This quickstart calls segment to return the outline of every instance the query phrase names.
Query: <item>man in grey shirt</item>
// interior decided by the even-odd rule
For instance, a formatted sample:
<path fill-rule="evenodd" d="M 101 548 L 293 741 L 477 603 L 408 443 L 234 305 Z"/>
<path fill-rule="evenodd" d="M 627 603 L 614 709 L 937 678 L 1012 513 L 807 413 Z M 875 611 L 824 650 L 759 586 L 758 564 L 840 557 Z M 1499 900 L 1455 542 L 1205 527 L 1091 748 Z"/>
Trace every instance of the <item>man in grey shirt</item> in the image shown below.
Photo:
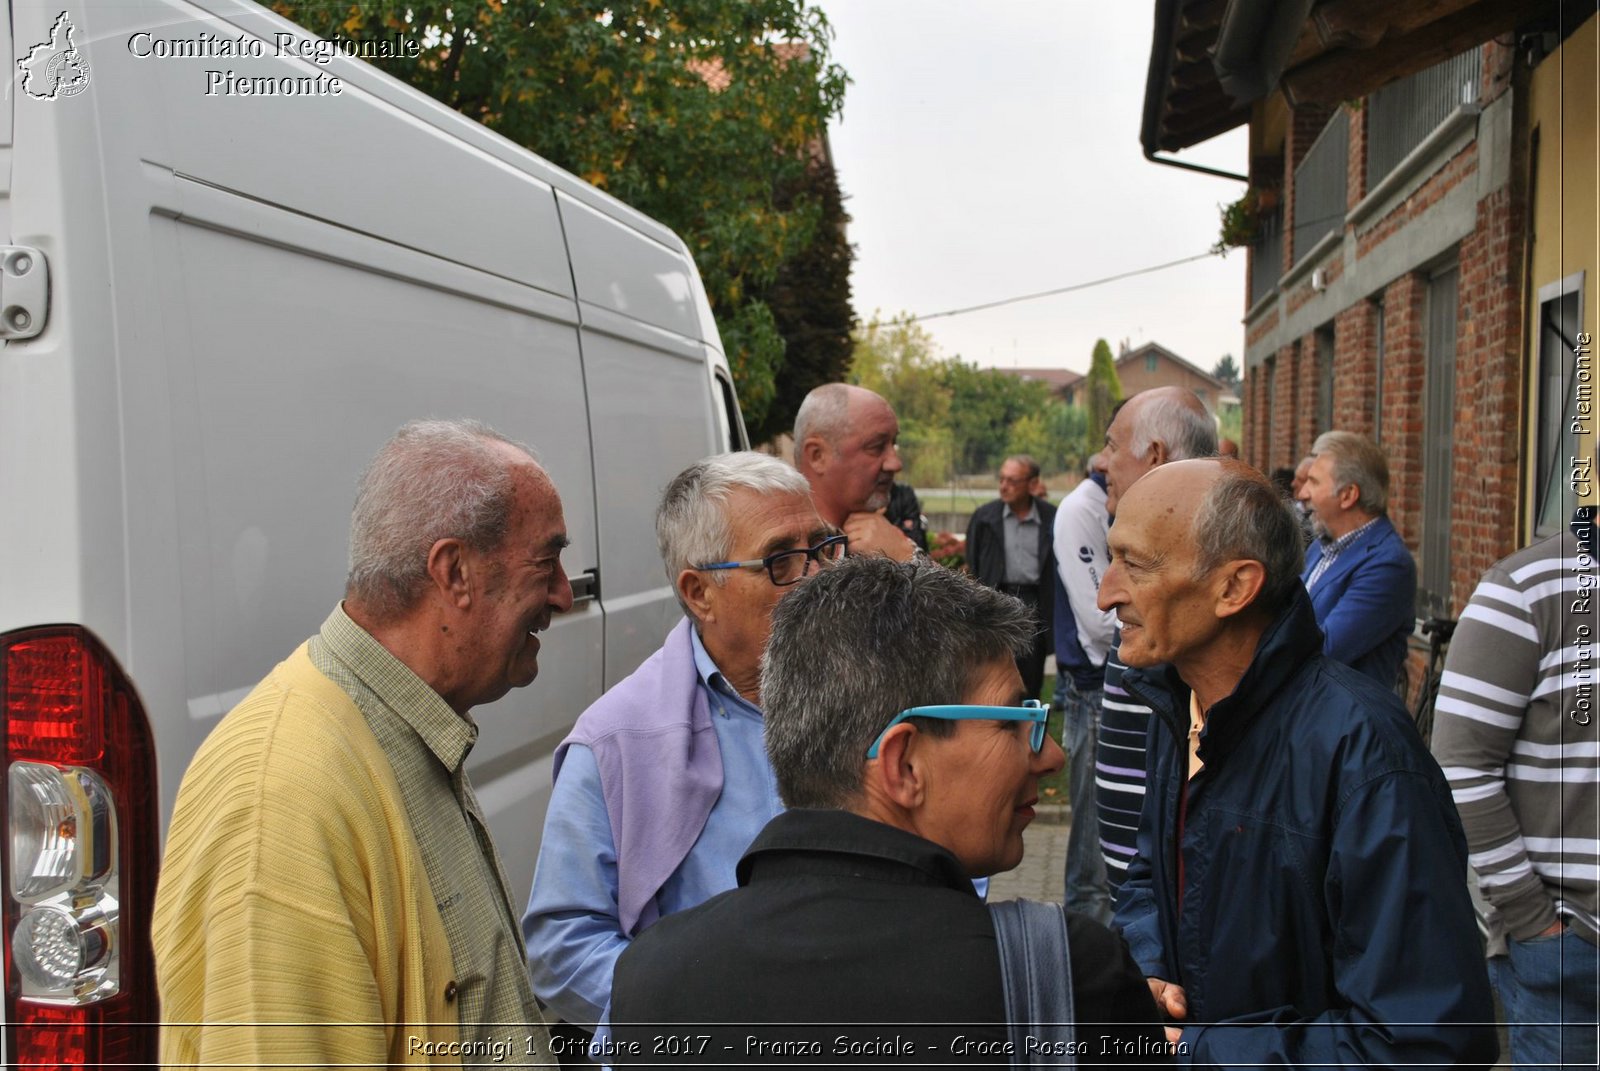
<path fill-rule="evenodd" d="M 1042 686 L 1044 657 L 1050 648 L 1054 598 L 1052 584 L 1054 575 L 1053 530 L 1055 507 L 1043 498 L 1034 498 L 1030 487 L 1041 471 L 1037 462 L 1026 454 L 1007 458 L 1000 468 L 999 485 L 1000 497 L 979 507 L 972 516 L 967 532 L 966 557 L 967 571 L 984 584 L 1019 598 L 1038 613 L 1041 627 L 1029 652 L 1016 660 L 1029 698 L 1038 698 Z"/>

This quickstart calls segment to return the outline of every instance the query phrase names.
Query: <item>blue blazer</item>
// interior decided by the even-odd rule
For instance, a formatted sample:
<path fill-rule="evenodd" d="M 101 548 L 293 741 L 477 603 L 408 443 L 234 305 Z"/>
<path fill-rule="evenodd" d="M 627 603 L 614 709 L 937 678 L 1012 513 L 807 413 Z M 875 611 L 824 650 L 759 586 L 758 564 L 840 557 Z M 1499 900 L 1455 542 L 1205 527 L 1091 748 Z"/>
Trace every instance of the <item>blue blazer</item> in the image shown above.
<path fill-rule="evenodd" d="M 1324 654 L 1369 676 L 1388 689 L 1394 687 L 1405 658 L 1407 642 L 1415 621 L 1416 567 L 1412 555 L 1387 517 L 1382 515 L 1332 563 L 1310 594 L 1316 621 L 1325 634 Z M 1323 553 L 1322 543 L 1315 539 L 1307 551 L 1302 581 L 1307 581 Z"/>

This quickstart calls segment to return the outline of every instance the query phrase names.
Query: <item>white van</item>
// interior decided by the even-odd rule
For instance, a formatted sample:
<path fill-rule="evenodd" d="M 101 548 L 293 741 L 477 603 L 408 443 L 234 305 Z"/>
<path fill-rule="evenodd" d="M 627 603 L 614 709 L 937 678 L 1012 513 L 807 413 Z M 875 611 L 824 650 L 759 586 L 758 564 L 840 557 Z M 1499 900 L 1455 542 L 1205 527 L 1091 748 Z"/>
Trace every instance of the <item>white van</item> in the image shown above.
<path fill-rule="evenodd" d="M 683 242 L 661 225 L 263 9 L 237 0 L 12 0 L 0 23 L 15 64 L 0 126 L 0 682 L 6 733 L 8 851 L 4 853 L 5 1063 L 153 1062 L 155 1029 L 132 1027 L 158 1018 L 147 928 L 164 827 L 184 768 L 209 730 L 270 668 L 314 632 L 342 592 L 354 481 L 377 447 L 405 420 L 427 416 L 477 418 L 535 447 L 561 491 L 573 543 L 565 558 L 579 601 L 549 634 L 537 683 L 475 713 L 482 729 L 470 769 L 517 893 L 527 894 L 549 792 L 549 755 L 582 709 L 655 649 L 680 613 L 660 568 L 651 519 L 661 487 L 693 459 L 746 444 L 726 361 L 701 283 Z"/>

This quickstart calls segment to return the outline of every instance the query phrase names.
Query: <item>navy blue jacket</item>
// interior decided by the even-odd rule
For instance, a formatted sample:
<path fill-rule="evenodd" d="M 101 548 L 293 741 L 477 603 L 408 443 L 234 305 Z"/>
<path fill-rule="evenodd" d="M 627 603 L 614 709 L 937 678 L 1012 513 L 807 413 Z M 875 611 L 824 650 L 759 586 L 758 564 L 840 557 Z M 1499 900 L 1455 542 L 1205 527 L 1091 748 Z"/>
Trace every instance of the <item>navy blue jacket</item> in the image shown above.
<path fill-rule="evenodd" d="M 1115 917 L 1145 975 L 1183 985 L 1189 1007 L 1181 1060 L 1237 1066 L 1281 1063 L 1376 1066 L 1422 1063 L 1489 1065 L 1498 1052 L 1489 985 L 1466 883 L 1466 843 L 1446 782 L 1393 693 L 1321 654 L 1322 637 L 1303 589 L 1269 628 L 1234 693 L 1214 704 L 1200 738 L 1201 772 L 1186 778 L 1189 690 L 1167 664 L 1124 674 L 1123 685 L 1154 710 L 1137 855 L 1119 895 Z"/>
<path fill-rule="evenodd" d="M 1333 561 L 1310 595 L 1316 618 L 1325 635 L 1324 654 L 1371 677 L 1386 688 L 1394 688 L 1406 654 L 1407 638 L 1413 630 L 1416 588 L 1416 567 L 1412 555 L 1387 517 L 1382 515 Z M 1324 553 L 1321 540 L 1313 540 L 1306 554 L 1302 580 L 1307 580 Z"/>

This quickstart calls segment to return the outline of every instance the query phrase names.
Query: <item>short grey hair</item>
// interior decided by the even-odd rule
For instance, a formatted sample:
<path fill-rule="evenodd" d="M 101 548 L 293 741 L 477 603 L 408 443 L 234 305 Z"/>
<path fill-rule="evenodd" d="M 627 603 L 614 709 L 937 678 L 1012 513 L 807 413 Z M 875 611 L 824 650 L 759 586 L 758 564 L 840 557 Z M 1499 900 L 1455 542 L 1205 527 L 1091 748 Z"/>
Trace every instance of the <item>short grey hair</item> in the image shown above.
<path fill-rule="evenodd" d="M 844 809 L 859 798 L 866 752 L 895 715 L 913 706 L 961 703 L 987 664 L 1000 657 L 1012 658 L 1030 649 L 1038 624 L 1033 611 L 1016 599 L 929 561 L 898 563 L 879 555 L 848 558 L 799 586 L 777 605 L 761 675 L 766 745 L 782 799 L 788 807 Z M 955 731 L 952 723 L 929 719 L 918 723 L 922 730 L 939 737 Z"/>
<path fill-rule="evenodd" d="M 427 563 L 430 550 L 440 539 L 457 538 L 478 551 L 497 550 L 507 533 L 515 500 L 514 473 L 499 445 L 510 445 L 536 464 L 532 449 L 475 420 L 417 420 L 402 426 L 377 453 L 360 479 L 351 521 L 346 593 L 378 622 L 391 621 L 416 606 L 428 584 Z"/>
<path fill-rule="evenodd" d="M 1327 454 L 1333 459 L 1332 470 L 1336 488 L 1352 485 L 1359 487 L 1360 495 L 1357 505 L 1366 513 L 1378 515 L 1386 512 L 1389 475 L 1387 457 L 1382 448 L 1362 435 L 1346 431 L 1333 430 L 1321 434 L 1313 445 L 1313 457 Z"/>
<path fill-rule="evenodd" d="M 669 482 L 656 513 L 656 534 L 665 572 L 675 591 L 678 574 L 692 566 L 727 560 L 732 551 L 732 521 L 727 512 L 727 502 L 734 493 L 742 488 L 761 494 L 790 494 L 810 498 L 810 485 L 804 476 L 786 463 L 763 453 L 747 451 L 716 455 L 694 463 Z M 727 575 L 721 571 L 709 573 L 714 583 L 724 583 Z"/>
<path fill-rule="evenodd" d="M 1164 392 L 1147 400 L 1134 411 L 1129 447 L 1132 457 L 1141 460 L 1147 456 L 1152 443 L 1159 441 L 1165 444 L 1169 461 L 1215 457 L 1218 450 L 1218 438 L 1215 422 L 1196 397 L 1193 407 L 1180 398 Z"/>
<path fill-rule="evenodd" d="M 797 411 L 793 428 L 793 451 L 795 467 L 802 468 L 804 464 L 803 446 L 808 437 L 815 435 L 822 437 L 832 448 L 836 448 L 839 438 L 847 430 L 850 387 L 843 383 L 832 383 L 819 386 L 808 393 Z"/>
<path fill-rule="evenodd" d="M 1244 559 L 1261 563 L 1266 577 L 1255 605 L 1275 615 L 1288 605 L 1299 586 L 1303 563 L 1303 547 L 1299 522 L 1287 499 L 1258 472 L 1239 462 L 1225 462 L 1224 472 L 1206 493 L 1192 522 L 1195 544 L 1194 578 L 1198 580 L 1225 562 Z"/>

